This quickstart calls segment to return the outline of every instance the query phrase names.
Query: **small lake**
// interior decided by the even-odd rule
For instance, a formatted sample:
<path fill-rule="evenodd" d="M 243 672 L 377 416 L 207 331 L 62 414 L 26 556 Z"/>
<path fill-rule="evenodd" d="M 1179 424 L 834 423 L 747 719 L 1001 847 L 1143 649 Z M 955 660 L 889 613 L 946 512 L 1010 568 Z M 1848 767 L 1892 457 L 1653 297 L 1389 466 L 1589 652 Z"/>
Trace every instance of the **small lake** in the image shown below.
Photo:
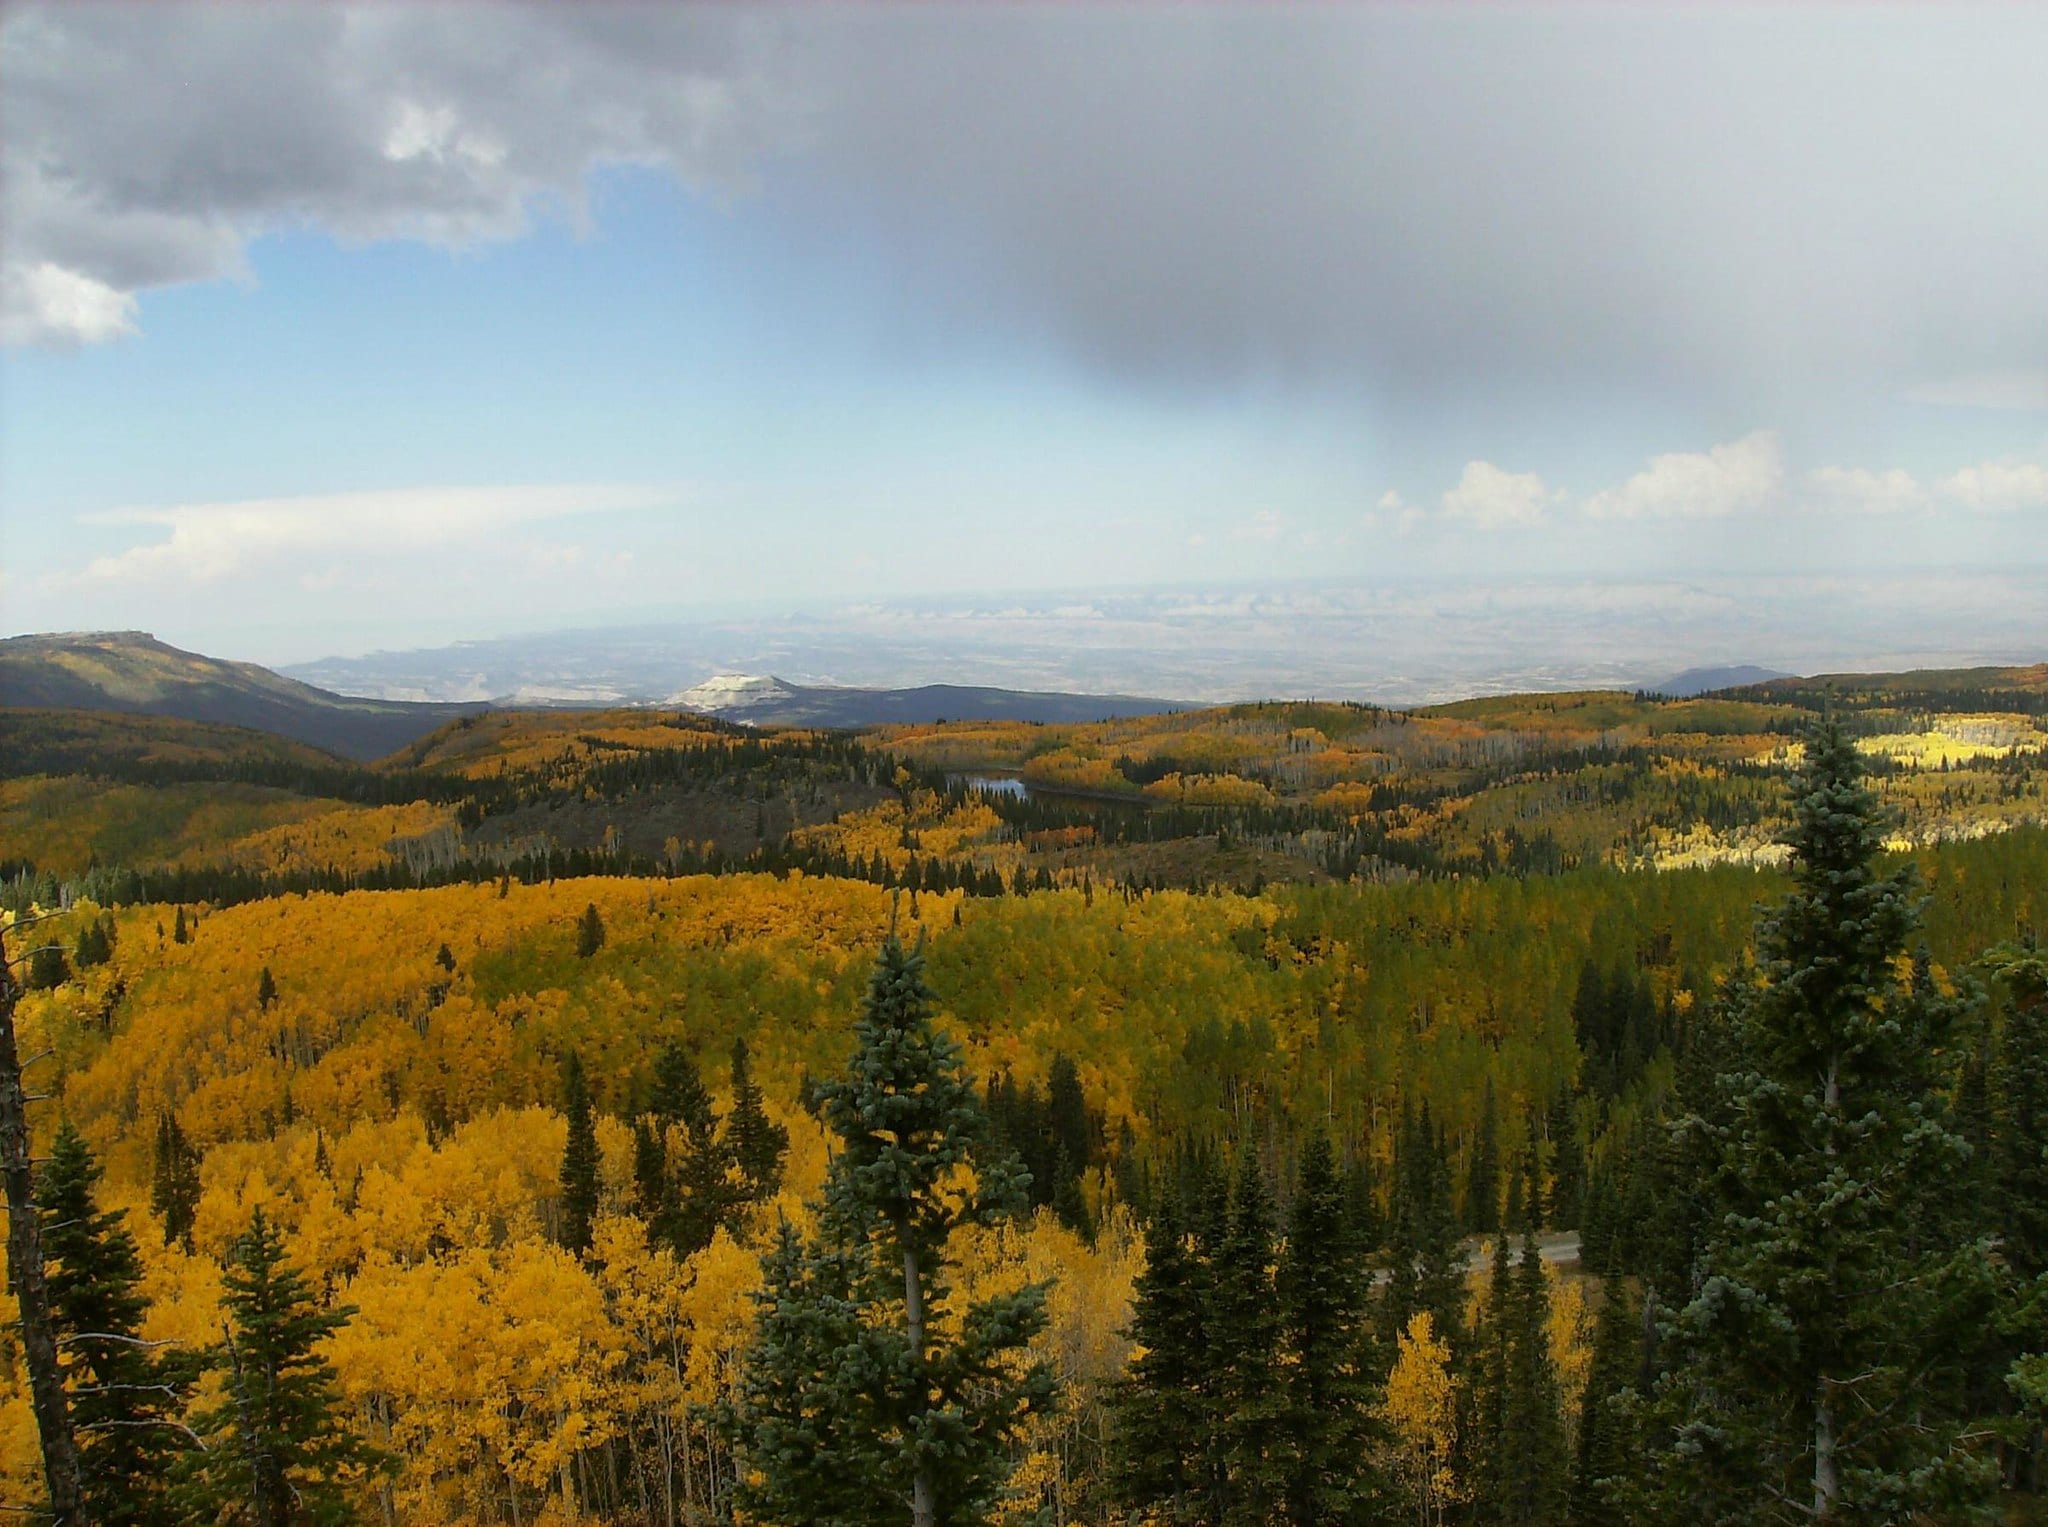
<path fill-rule="evenodd" d="M 1015 777 L 971 774 L 948 776 L 948 783 L 973 791 L 1020 799 L 1031 799 L 1033 792 L 1024 780 Z"/>

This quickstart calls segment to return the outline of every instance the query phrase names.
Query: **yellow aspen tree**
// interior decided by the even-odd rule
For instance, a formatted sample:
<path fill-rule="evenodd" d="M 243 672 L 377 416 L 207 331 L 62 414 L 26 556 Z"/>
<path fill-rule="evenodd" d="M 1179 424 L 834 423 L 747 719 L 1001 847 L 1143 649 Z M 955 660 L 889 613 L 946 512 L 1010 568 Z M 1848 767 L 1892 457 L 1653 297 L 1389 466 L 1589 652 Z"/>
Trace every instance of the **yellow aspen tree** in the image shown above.
<path fill-rule="evenodd" d="M 1389 1376 L 1382 1411 L 1395 1433 L 1399 1472 L 1407 1486 L 1421 1527 L 1440 1527 L 1461 1492 L 1450 1463 L 1457 1441 L 1455 1388 L 1449 1371 L 1449 1345 L 1435 1335 L 1431 1315 L 1425 1311 L 1416 1313 L 1398 1337 L 1398 1354 Z"/>

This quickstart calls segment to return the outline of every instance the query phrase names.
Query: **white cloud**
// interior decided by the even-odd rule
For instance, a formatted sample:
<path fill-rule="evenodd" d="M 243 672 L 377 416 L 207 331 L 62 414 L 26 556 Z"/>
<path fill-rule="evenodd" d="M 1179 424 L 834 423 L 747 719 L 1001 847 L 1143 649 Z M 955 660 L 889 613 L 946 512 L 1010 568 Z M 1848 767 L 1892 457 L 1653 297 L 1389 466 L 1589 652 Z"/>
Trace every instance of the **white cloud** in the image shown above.
<path fill-rule="evenodd" d="M 1943 498 L 1968 508 L 1995 512 L 2048 507 L 2048 466 L 2023 462 L 1993 462 L 1962 469 L 1941 480 L 1936 488 Z"/>
<path fill-rule="evenodd" d="M 1924 507 L 1928 500 L 1926 490 L 1913 474 L 1897 468 L 1879 471 L 1869 469 L 1827 466 L 1808 473 L 1807 484 L 1819 505 L 1830 508 L 1881 513 L 1898 513 Z"/>
<path fill-rule="evenodd" d="M 97 343 L 135 333 L 136 297 L 91 277 L 46 261 L 26 266 L 9 266 L 0 270 L 0 345 L 59 345 L 69 343 Z"/>
<path fill-rule="evenodd" d="M 1584 503 L 1585 514 L 1604 519 L 1673 518 L 1712 518 L 1769 509 L 1782 495 L 1785 475 L 1781 447 L 1774 431 L 1759 431 L 1736 441 L 1717 446 L 1703 453 L 1669 453 L 1655 456 L 1645 468 L 1617 488 L 1598 493 Z"/>
<path fill-rule="evenodd" d="M 655 508 L 678 501 L 679 489 L 659 485 L 599 484 L 424 488 L 99 511 L 79 517 L 90 524 L 167 528 L 169 537 L 95 559 L 70 581 L 82 586 L 208 583 L 289 558 L 354 553 L 414 553 L 455 544 L 477 545 L 489 535 L 517 525 L 578 515 Z"/>
<path fill-rule="evenodd" d="M 1550 505 L 1563 500 L 1563 492 L 1549 490 L 1536 473 L 1511 473 L 1481 459 L 1466 464 L 1458 483 L 1441 497 L 1441 510 L 1447 518 L 1468 521 L 1483 529 L 1532 528 L 1545 523 Z"/>
<path fill-rule="evenodd" d="M 657 165 L 694 188 L 738 186 L 766 146 L 794 141 L 783 102 L 755 73 L 747 38 L 761 29 L 745 18 L 672 15 L 662 19 L 520 7 L 456 17 L 434 7 L 282 6 L 232 13 L 171 4 L 112 8 L 9 5 L 0 17 L 0 68 L 9 94 L 0 213 L 8 233 L 0 292 L 0 343 L 92 343 L 134 332 L 136 293 L 163 286 L 242 275 L 247 242 L 279 228 L 316 226 L 344 240 L 410 239 L 448 248 L 521 236 L 544 205 L 580 217 L 587 173 L 602 165 Z"/>
<path fill-rule="evenodd" d="M 2011 370 L 1978 373 L 1935 380 L 1916 385 L 1903 394 L 1906 401 L 1942 406 L 2004 411 L 2048 411 L 2048 370 Z"/>

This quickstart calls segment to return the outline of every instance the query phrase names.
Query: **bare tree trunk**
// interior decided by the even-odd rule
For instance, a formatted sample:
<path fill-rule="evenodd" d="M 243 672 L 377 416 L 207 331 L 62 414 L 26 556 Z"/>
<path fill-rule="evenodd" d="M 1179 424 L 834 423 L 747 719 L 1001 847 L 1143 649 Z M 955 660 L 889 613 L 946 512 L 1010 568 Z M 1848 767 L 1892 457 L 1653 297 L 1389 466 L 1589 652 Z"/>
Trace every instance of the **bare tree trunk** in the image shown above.
<path fill-rule="evenodd" d="M 21 1318 L 22 1343 L 31 1383 L 32 1407 L 39 1431 L 52 1516 L 58 1527 L 82 1527 L 91 1520 L 82 1503 L 78 1456 L 59 1365 L 44 1269 L 20 1061 L 13 1019 L 19 992 L 0 941 L 0 1177 L 4 1182 L 8 1219 L 8 1260 Z"/>
<path fill-rule="evenodd" d="M 904 1276 L 908 1335 L 914 1369 L 922 1369 L 924 1333 L 924 1312 L 919 1264 L 916 1250 L 906 1246 L 904 1253 Z M 921 1465 L 913 1478 L 912 1527 L 936 1527 L 936 1514 L 929 1477 Z"/>
<path fill-rule="evenodd" d="M 1834 1520 L 1834 1509 L 1839 1493 L 1839 1484 L 1834 1421 L 1823 1378 L 1816 1397 L 1814 1431 L 1814 1470 L 1812 1515 L 1815 1521 L 1824 1522 Z"/>

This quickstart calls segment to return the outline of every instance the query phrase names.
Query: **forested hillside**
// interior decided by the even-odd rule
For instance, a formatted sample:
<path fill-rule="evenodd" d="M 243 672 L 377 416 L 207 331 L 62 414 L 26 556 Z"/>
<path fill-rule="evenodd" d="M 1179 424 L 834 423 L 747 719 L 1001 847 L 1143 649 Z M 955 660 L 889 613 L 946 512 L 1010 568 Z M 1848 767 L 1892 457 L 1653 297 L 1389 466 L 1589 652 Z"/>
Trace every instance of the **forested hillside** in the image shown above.
<path fill-rule="evenodd" d="M 250 663 L 224 661 L 170 646 L 141 631 L 30 634 L 0 639 L 0 706 L 15 708 L 74 708 L 103 713 L 160 716 L 218 725 L 257 728 L 359 760 L 371 760 L 457 716 L 483 708 L 475 705 L 371 700 L 318 689 Z"/>
<path fill-rule="evenodd" d="M 12 1020 L 27 1077 L 49 1285 L 85 1487 L 104 1520 L 682 1521 L 905 1521 L 920 1489 L 953 1521 L 1292 1522 L 1956 1521 L 2040 1504 L 2045 993 L 2035 934 L 2048 919 L 2039 717 L 2001 691 L 1980 710 L 1938 706 L 1922 690 L 1842 694 L 1817 747 L 1804 699 L 1534 696 L 1417 713 L 1275 705 L 1095 725 L 757 733 L 685 716 L 495 714 L 459 722 L 370 769 L 243 735 L 24 712 L 0 716 Z M 257 1440 L 304 1516 L 232 1516 L 255 1497 L 247 1356 L 271 1344 L 304 1379 Z M 32 1505 L 47 1488 L 24 1346 L 9 1331 L 0 1503 Z"/>

